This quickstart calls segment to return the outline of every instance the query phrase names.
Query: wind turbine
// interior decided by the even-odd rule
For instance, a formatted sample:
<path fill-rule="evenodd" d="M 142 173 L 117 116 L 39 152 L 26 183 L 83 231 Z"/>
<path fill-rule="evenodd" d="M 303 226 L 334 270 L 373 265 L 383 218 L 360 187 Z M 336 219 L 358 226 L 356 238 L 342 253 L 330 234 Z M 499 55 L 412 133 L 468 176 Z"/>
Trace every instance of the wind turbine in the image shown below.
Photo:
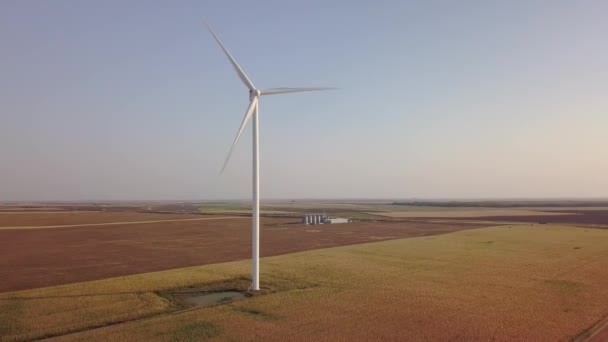
<path fill-rule="evenodd" d="M 206 24 L 207 28 L 226 56 L 232 65 L 237 74 L 249 91 L 249 98 L 250 102 L 235 138 L 221 170 L 222 173 L 227 165 L 240 137 L 249 121 L 253 118 L 253 166 L 252 170 L 253 174 L 252 180 L 253 184 L 252 191 L 252 280 L 251 290 L 255 291 L 259 290 L 259 215 L 260 211 L 259 190 L 259 106 L 259 96 L 290 93 L 336 89 L 329 87 L 306 87 L 292 88 L 286 87 L 263 89 L 257 89 L 252 82 L 217 36 L 209 24 Z"/>

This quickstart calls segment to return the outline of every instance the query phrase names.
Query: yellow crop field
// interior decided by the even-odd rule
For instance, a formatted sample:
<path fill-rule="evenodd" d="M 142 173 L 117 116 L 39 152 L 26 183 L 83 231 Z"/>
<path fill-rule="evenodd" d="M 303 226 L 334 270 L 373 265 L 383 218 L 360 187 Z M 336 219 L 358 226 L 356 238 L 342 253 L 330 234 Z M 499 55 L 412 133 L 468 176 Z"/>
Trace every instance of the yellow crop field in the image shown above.
<path fill-rule="evenodd" d="M 461 231 L 444 235 L 396 240 L 318 250 L 262 259 L 261 277 L 264 294 L 222 305 L 183 310 L 161 292 L 190 286 L 217 289 L 224 282 L 227 288 L 244 288 L 249 272 L 249 262 L 245 261 L 179 269 L 34 290 L 0 294 L 0 335 L 3 341 L 23 340 L 55 336 L 57 340 L 82 341 L 99 340 L 182 341 L 212 338 L 220 340 L 371 340 L 488 340 L 505 341 L 522 340 L 545 341 L 570 340 L 608 315 L 608 230 L 542 225 L 516 225 Z"/>

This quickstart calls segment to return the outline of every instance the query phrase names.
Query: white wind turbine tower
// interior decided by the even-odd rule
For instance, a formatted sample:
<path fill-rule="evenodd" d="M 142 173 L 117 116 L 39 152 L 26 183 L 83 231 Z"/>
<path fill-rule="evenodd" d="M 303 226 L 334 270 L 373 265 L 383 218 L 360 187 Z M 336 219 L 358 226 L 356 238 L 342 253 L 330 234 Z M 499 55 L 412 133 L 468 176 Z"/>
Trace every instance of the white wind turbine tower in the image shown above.
<path fill-rule="evenodd" d="M 253 131 L 253 179 L 252 228 L 252 281 L 251 290 L 259 290 L 259 215 L 260 211 L 259 190 L 259 116 L 258 104 L 260 96 L 289 93 L 335 89 L 328 87 L 320 87 L 290 88 L 286 87 L 263 89 L 257 89 L 252 82 L 222 43 L 209 25 L 207 23 L 207 28 L 213 37 L 222 49 L 228 59 L 241 80 L 249 90 L 249 97 L 250 103 L 222 168 L 223 172 L 232 154 L 243 131 L 249 120 L 253 118 L 253 123 L 252 127 Z"/>

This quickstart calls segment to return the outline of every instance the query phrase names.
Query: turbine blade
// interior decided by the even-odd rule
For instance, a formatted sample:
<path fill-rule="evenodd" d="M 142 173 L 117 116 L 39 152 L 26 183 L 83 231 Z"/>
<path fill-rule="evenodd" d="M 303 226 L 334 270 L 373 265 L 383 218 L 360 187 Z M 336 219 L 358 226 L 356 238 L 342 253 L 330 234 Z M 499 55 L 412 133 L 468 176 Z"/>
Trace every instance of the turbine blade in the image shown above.
<path fill-rule="evenodd" d="M 255 109 L 257 105 L 258 101 L 258 97 L 257 96 L 252 99 L 246 112 L 236 136 L 224 163 L 220 173 L 224 173 L 223 172 L 227 165 L 236 146 L 239 139 L 245 128 Z"/>
<path fill-rule="evenodd" d="M 255 90 L 255 86 L 242 69 L 230 53 L 222 43 L 213 30 L 210 25 L 206 23 L 207 28 L 213 37 L 222 49 L 240 78 L 245 85 L 251 90 Z"/>
<path fill-rule="evenodd" d="M 266 95 L 281 94 L 288 93 L 303 92 L 312 91 L 331 90 L 336 89 L 338 88 L 330 87 L 308 87 L 294 88 L 283 87 L 279 88 L 273 88 L 265 89 L 260 91 L 261 95 Z"/>

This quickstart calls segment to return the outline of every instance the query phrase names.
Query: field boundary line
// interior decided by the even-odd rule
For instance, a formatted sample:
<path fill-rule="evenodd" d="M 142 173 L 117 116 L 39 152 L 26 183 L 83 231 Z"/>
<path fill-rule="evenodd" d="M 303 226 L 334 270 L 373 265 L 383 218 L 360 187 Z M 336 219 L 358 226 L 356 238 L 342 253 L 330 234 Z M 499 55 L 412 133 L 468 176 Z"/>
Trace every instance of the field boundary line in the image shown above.
<path fill-rule="evenodd" d="M 573 338 L 571 341 L 576 342 L 593 341 L 593 338 L 604 331 L 604 330 L 608 329 L 608 313 L 590 327 L 584 330 Z"/>

